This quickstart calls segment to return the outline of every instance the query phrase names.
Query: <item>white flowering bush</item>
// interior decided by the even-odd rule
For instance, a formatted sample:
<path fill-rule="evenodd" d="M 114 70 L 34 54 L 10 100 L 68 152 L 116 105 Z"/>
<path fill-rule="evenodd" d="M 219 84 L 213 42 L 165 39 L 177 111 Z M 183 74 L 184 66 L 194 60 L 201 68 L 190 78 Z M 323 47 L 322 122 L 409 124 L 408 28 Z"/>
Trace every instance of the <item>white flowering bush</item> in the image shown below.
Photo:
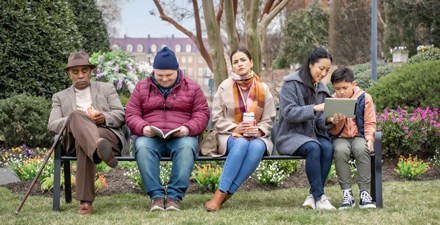
<path fill-rule="evenodd" d="M 144 189 L 144 185 L 139 171 L 137 167 L 129 169 L 129 171 L 125 172 L 124 175 L 129 177 L 131 179 L 131 183 L 133 188 L 136 186 L 140 187 L 143 191 Z M 167 186 L 169 182 L 169 178 L 171 174 L 172 164 L 171 162 L 160 162 L 160 179 L 163 186 Z"/>
<path fill-rule="evenodd" d="M 276 160 L 268 160 L 264 161 L 261 161 L 254 174 L 254 177 L 260 182 L 264 184 L 273 185 L 278 185 L 282 184 L 284 180 L 290 176 L 293 172 L 297 170 L 299 165 L 300 165 L 300 161 L 296 160 L 288 160 L 284 161 Z"/>
<path fill-rule="evenodd" d="M 137 82 L 147 76 L 152 72 L 153 68 L 146 63 L 137 64 L 129 52 L 118 49 L 111 52 L 101 52 L 101 51 L 93 53 L 90 59 L 91 63 L 97 65 L 94 76 L 92 76 L 92 80 L 102 81 L 114 84 L 118 92 L 123 92 L 125 88 L 131 93 L 134 89 Z"/>

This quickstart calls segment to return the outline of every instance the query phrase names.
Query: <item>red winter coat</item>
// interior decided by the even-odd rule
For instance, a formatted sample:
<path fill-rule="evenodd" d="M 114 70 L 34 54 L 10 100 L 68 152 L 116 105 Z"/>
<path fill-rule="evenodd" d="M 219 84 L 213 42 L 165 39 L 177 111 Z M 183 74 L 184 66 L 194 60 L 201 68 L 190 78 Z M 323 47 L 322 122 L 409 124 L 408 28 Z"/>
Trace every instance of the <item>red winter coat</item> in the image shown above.
<path fill-rule="evenodd" d="M 207 126 L 209 118 L 209 111 L 206 98 L 199 85 L 189 78 L 182 75 L 180 81 L 167 96 L 166 100 L 156 85 L 148 77 L 138 82 L 130 98 L 125 111 L 125 116 L 127 124 L 132 133 L 139 136 L 143 136 L 143 127 L 151 125 L 158 127 L 166 133 L 171 130 L 185 125 L 189 130 L 189 136 L 196 136 L 201 134 Z"/>

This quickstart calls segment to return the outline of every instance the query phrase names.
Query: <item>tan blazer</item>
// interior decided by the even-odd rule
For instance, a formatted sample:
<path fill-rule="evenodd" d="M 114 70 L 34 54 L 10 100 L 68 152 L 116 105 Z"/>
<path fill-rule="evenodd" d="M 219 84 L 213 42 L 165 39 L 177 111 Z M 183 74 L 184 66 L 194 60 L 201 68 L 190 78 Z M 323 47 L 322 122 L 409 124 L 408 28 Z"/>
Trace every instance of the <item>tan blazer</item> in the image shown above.
<path fill-rule="evenodd" d="M 104 113 L 106 122 L 105 126 L 106 126 L 115 133 L 120 140 L 123 146 L 122 155 L 129 155 L 129 146 L 124 137 L 124 134 L 121 128 L 125 123 L 125 112 L 118 95 L 113 85 L 102 82 L 94 82 L 92 81 L 90 85 L 92 105 L 95 109 Z M 52 98 L 52 108 L 48 123 L 48 129 L 53 134 L 58 134 L 64 122 L 73 111 L 76 110 L 76 99 L 73 86 L 54 94 Z"/>
<path fill-rule="evenodd" d="M 230 77 L 221 83 L 214 97 L 212 112 L 212 118 L 213 126 L 218 130 L 218 136 L 219 148 L 218 146 L 219 155 L 223 155 L 226 153 L 227 141 L 229 137 L 232 133 L 229 131 L 238 126 L 234 120 L 234 106 L 233 89 L 234 81 Z M 270 138 L 273 126 L 273 121 L 276 115 L 276 111 L 274 103 L 273 97 L 267 85 L 264 84 L 266 98 L 261 120 L 257 125 L 258 127 L 264 134 L 260 139 L 264 141 L 266 145 L 268 155 L 272 155 L 273 144 Z"/>

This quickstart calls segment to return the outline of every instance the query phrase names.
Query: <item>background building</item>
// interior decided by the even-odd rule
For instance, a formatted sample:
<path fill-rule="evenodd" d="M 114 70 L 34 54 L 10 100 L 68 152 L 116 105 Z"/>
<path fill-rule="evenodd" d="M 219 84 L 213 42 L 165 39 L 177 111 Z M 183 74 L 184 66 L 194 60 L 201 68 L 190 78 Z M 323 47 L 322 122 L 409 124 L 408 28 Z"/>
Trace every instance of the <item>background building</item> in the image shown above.
<path fill-rule="evenodd" d="M 211 90 L 209 89 L 210 79 L 212 79 L 211 84 L 213 81 L 213 75 L 196 46 L 190 38 L 184 37 L 180 38 L 173 35 L 170 37 L 152 37 L 149 36 L 145 38 L 134 38 L 125 36 L 122 38 L 111 38 L 110 43 L 112 49 L 119 48 L 125 51 L 131 52 L 131 53 L 135 58 L 136 62 L 140 63 L 145 62 L 152 64 L 156 53 L 163 47 L 166 46 L 174 51 L 178 60 L 180 69 L 188 76 L 199 84 L 203 89 L 205 95 L 209 96 Z"/>

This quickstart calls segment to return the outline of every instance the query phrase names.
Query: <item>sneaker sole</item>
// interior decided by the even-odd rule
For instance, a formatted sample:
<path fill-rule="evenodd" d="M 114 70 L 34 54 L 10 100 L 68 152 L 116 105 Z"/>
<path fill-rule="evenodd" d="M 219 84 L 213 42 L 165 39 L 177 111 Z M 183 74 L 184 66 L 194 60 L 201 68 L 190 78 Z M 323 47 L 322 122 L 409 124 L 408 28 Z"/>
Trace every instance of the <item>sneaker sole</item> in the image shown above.
<path fill-rule="evenodd" d="M 346 206 L 342 207 L 342 206 L 337 209 L 342 210 L 348 209 L 355 208 L 355 204 L 354 204 L 350 206 Z"/>
<path fill-rule="evenodd" d="M 360 205 L 359 208 L 364 209 L 373 209 L 377 207 L 373 204 L 369 204 L 367 205 Z"/>
<path fill-rule="evenodd" d="M 166 207 L 166 211 L 180 211 L 180 209 L 172 206 L 167 208 Z"/>
<path fill-rule="evenodd" d="M 150 212 L 161 211 L 165 211 L 165 209 L 158 206 L 155 206 L 151 208 L 150 211 Z"/>

